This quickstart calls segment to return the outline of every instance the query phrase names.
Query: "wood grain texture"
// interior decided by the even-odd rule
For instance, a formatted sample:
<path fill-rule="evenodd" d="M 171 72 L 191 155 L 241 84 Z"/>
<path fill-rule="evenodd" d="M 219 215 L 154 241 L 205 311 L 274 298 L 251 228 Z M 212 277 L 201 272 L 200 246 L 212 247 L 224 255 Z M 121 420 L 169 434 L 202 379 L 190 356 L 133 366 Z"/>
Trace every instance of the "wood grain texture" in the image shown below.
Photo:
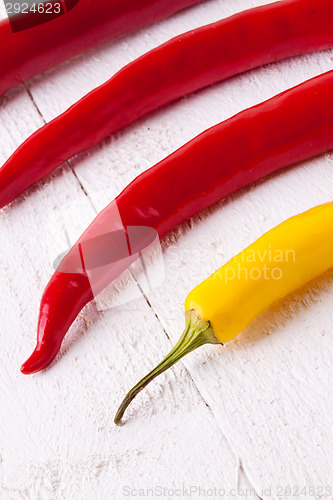
<path fill-rule="evenodd" d="M 270 309 L 232 342 L 223 347 L 207 346 L 192 354 L 142 392 L 128 412 L 126 426 L 115 428 L 112 417 L 125 392 L 166 354 L 184 327 L 183 302 L 191 288 L 262 234 L 286 218 L 333 198 L 333 158 L 330 153 L 286 170 L 225 200 L 179 227 L 162 242 L 165 280 L 143 297 L 133 277 L 138 278 L 138 264 L 115 285 L 121 289 L 124 280 L 135 298 L 101 312 L 91 303 L 80 316 L 65 341 L 56 362 L 44 372 L 28 378 L 21 375 L 18 368 L 34 346 L 39 303 L 42 291 L 53 271 L 52 262 L 67 248 L 67 238 L 73 243 L 92 218 L 136 176 L 206 128 L 293 85 L 332 68 L 332 50 L 270 65 L 240 76 L 186 98 L 146 118 L 77 157 L 0 213 L 1 247 L 0 285 L 3 316 L 1 321 L 0 498 L 5 500 L 118 499 L 142 490 L 149 498 L 158 498 L 161 487 L 166 499 L 174 496 L 200 498 L 217 488 L 218 498 L 289 498 L 333 499 L 326 487 L 333 487 L 332 389 L 332 320 L 333 272 L 328 274 Z M 39 76 L 0 99 L 0 158 L 2 163 L 26 137 L 137 56 L 181 32 L 263 3 L 259 0 L 210 0 L 171 18 L 111 42 Z M 299 490 L 288 493 L 288 485 Z"/>

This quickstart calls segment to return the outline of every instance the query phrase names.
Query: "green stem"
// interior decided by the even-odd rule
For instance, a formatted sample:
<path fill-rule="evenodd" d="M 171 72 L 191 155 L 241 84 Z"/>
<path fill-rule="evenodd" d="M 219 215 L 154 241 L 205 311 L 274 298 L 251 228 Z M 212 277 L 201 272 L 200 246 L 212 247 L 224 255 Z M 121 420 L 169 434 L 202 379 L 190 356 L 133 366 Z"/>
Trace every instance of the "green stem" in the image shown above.
<path fill-rule="evenodd" d="M 215 336 L 209 322 L 202 320 L 194 310 L 186 311 L 186 327 L 180 339 L 168 355 L 164 358 L 162 362 L 131 389 L 125 397 L 120 406 L 117 412 L 114 420 L 117 425 L 121 425 L 122 418 L 128 406 L 141 390 L 145 387 L 156 377 L 171 367 L 184 356 L 199 347 L 207 343 L 216 344 L 220 343 Z"/>

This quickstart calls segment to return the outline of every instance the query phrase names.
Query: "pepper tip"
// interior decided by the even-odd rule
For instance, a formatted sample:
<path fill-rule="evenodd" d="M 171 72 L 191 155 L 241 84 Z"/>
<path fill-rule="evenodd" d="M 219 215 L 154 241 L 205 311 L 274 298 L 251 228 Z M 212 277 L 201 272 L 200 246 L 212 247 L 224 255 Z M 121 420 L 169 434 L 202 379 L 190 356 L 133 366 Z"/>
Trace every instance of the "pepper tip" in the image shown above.
<path fill-rule="evenodd" d="M 25 375 L 29 375 L 34 373 L 35 371 L 30 368 L 27 360 L 25 363 L 23 363 L 20 369 L 21 373 Z"/>
<path fill-rule="evenodd" d="M 48 366 L 52 361 L 54 359 L 54 355 L 50 355 L 49 353 L 44 354 L 36 348 L 31 355 L 22 365 L 20 369 L 21 373 L 25 375 L 30 375 L 38 372 L 42 370 Z"/>

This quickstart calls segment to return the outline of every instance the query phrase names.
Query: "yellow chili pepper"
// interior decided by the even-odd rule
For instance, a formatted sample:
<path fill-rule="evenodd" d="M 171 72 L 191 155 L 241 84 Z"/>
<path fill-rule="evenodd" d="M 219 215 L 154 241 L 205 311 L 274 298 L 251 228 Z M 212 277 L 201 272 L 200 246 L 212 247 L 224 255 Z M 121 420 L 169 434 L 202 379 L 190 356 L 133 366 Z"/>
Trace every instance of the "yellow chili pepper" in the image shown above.
<path fill-rule="evenodd" d="M 186 327 L 180 340 L 162 362 L 136 385 L 127 395 L 120 406 L 115 418 L 115 423 L 119 425 L 126 408 L 137 394 L 154 378 L 172 366 L 185 355 L 205 343 L 222 344 L 234 338 L 269 306 L 323 273 L 333 266 L 333 202 L 316 207 L 306 212 L 289 219 L 263 235 L 259 239 L 228 262 L 188 294 L 185 304 Z"/>

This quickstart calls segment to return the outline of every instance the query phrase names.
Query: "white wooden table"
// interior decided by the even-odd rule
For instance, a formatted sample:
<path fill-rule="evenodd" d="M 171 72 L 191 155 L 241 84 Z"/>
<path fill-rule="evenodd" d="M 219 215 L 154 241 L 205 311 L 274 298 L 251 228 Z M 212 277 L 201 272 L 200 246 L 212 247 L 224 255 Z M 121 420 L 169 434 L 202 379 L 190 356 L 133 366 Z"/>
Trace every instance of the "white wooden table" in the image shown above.
<path fill-rule="evenodd" d="M 333 377 L 333 282 L 331 273 L 266 312 L 236 339 L 224 347 L 212 346 L 201 348 L 151 384 L 135 401 L 126 414 L 126 424 L 118 429 L 113 422 L 114 413 L 127 390 L 165 355 L 178 338 L 184 326 L 183 304 L 188 291 L 264 232 L 290 216 L 333 198 L 333 156 L 326 154 L 260 182 L 209 209 L 178 228 L 162 242 L 166 279 L 145 297 L 139 294 L 136 299 L 100 312 L 93 303 L 86 308 L 72 328 L 55 363 L 42 373 L 27 377 L 18 370 L 35 345 L 38 308 L 43 290 L 53 272 L 52 261 L 67 248 L 66 232 L 73 243 L 94 216 L 137 175 L 213 124 L 322 72 L 332 69 L 333 51 L 327 51 L 269 65 L 190 96 L 137 123 L 76 158 L 0 213 L 0 279 L 1 301 L 0 499 L 7 500 L 102 500 L 141 496 L 152 498 L 198 498 L 333 499 L 332 381 Z M 153 47 L 182 32 L 260 4 L 263 0 L 208 0 L 204 3 L 156 24 L 116 40 L 56 68 L 11 91 L 0 100 L 0 158 L 3 163 L 26 137 L 117 71 L 122 66 Z"/>

